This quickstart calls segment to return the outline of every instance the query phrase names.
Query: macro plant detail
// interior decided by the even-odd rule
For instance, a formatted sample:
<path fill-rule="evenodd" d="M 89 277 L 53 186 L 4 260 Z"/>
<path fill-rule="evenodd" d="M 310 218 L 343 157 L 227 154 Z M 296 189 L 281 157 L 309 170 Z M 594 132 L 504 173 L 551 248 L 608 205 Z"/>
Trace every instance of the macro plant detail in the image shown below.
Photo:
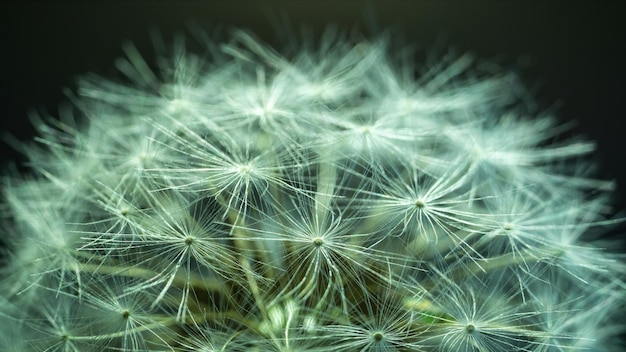
<path fill-rule="evenodd" d="M 418 65 L 384 35 L 371 39 L 355 38 L 329 28 L 317 43 L 308 42 L 281 53 L 240 29 L 222 43 L 201 35 L 203 52 L 193 53 L 179 36 L 170 45 L 159 42 L 157 60 L 147 63 L 132 44 L 124 44 L 125 58 L 115 62 L 123 77 L 114 80 L 86 74 L 57 118 L 31 117 L 40 135 L 33 144 L 14 143 L 30 159 L 31 176 L 9 175 L 3 179 L 2 238 L 7 247 L 0 273 L 0 343 L 8 351 L 416 351 L 504 352 L 621 351 L 626 267 L 625 255 L 614 249 L 617 243 L 601 239 L 602 231 L 624 219 L 611 217 L 610 196 L 613 184 L 596 178 L 588 158 L 595 144 L 569 134 L 571 126 L 530 108 L 528 94 L 516 76 L 470 55 L 443 55 L 435 61 Z"/>

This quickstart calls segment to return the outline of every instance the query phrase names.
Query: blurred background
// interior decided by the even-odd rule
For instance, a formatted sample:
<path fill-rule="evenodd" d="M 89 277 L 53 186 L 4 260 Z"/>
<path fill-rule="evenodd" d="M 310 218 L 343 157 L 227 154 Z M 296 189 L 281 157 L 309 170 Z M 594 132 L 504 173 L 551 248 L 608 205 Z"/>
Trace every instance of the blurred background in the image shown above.
<path fill-rule="evenodd" d="M 626 139 L 625 114 L 626 55 L 624 51 L 626 2 L 620 1 L 378 1 L 317 0 L 313 1 L 132 1 L 90 1 L 3 2 L 0 6 L 0 55 L 2 74 L 0 81 L 0 130 L 7 131 L 21 140 L 32 138 L 33 130 L 29 125 L 27 111 L 34 109 L 56 115 L 58 104 L 65 100 L 62 87 L 74 88 L 77 75 L 92 72 L 107 76 L 114 72 L 114 60 L 122 55 L 121 42 L 131 40 L 150 62 L 152 52 L 149 31 L 156 28 L 168 38 L 175 32 L 185 32 L 188 24 L 193 22 L 210 30 L 220 25 L 226 33 L 229 28 L 246 27 L 270 43 L 277 43 L 279 19 L 286 19 L 295 30 L 305 24 L 318 33 L 330 22 L 347 29 L 353 28 L 366 34 L 377 28 L 392 28 L 407 42 L 417 44 L 418 52 L 445 51 L 449 47 L 460 53 L 470 51 L 480 58 L 493 60 L 518 73 L 536 97 L 540 110 L 556 107 L 556 115 L 564 121 L 577 121 L 575 132 L 598 142 L 598 151 L 595 155 L 603 178 L 616 180 L 619 184 L 614 196 L 616 209 L 626 209 Z M 2 165 L 9 161 L 23 163 L 24 159 L 2 142 Z"/>

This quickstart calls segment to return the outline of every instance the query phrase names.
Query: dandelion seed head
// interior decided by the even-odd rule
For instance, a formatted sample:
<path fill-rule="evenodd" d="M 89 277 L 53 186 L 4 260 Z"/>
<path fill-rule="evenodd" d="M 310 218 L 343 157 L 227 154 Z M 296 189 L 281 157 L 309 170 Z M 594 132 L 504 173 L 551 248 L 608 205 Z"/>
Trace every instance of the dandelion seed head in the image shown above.
<path fill-rule="evenodd" d="M 415 53 L 383 34 L 369 38 L 330 27 L 318 39 L 289 37 L 289 48 L 271 47 L 246 30 L 233 30 L 223 42 L 197 30 L 201 53 L 192 53 L 182 35 L 169 41 L 155 37 L 156 60 L 152 62 L 128 42 L 122 45 L 125 56 L 114 63 L 123 77 L 115 80 L 86 74 L 57 119 L 33 114 L 32 120 L 39 133 L 36 144 L 13 143 L 29 157 L 33 175 L 3 177 L 0 217 L 7 256 L 0 267 L 0 341 L 13 351 L 186 351 L 493 352 L 620 351 L 625 324 L 616 323 L 626 304 L 626 258 L 614 241 L 599 238 L 597 234 L 625 220 L 611 215 L 610 199 L 613 183 L 597 179 L 589 156 L 596 147 L 550 113 L 537 113 L 522 82 L 503 68 L 470 55 L 451 52 L 420 64 L 412 62 Z"/>

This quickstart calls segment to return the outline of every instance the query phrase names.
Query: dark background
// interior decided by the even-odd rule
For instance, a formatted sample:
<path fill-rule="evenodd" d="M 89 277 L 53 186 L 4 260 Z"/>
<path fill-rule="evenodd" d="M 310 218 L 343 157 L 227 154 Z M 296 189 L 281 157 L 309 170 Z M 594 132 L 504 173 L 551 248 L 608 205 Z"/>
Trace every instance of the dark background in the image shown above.
<path fill-rule="evenodd" d="M 158 29 L 167 36 L 178 31 L 184 32 L 186 24 L 193 21 L 210 29 L 219 24 L 226 28 L 245 26 L 270 43 L 275 42 L 276 34 L 273 17 L 285 15 L 295 27 L 305 23 L 318 31 L 330 22 L 367 32 L 366 8 L 372 9 L 377 25 L 383 28 L 392 26 L 409 42 L 414 42 L 424 49 L 449 45 L 461 52 L 470 50 L 480 58 L 493 59 L 519 72 L 526 85 L 536 88 L 536 95 L 540 108 L 558 106 L 557 115 L 564 121 L 577 120 L 576 133 L 598 142 L 598 151 L 595 155 L 603 178 L 617 180 L 618 188 L 614 195 L 616 209 L 626 209 L 626 172 L 624 112 L 626 73 L 624 2 L 591 1 L 342 1 L 125 1 L 8 2 L 0 5 L 0 55 L 2 74 L 0 81 L 0 130 L 6 130 L 21 139 L 31 138 L 33 133 L 27 121 L 27 109 L 36 108 L 56 114 L 57 104 L 65 100 L 61 87 L 75 87 L 74 79 L 79 73 L 94 72 L 107 75 L 113 71 L 113 60 L 123 55 L 120 43 L 130 39 L 150 59 L 151 49 L 149 29 Z M 2 164 L 9 160 L 23 162 L 14 151 L 2 144 Z"/>

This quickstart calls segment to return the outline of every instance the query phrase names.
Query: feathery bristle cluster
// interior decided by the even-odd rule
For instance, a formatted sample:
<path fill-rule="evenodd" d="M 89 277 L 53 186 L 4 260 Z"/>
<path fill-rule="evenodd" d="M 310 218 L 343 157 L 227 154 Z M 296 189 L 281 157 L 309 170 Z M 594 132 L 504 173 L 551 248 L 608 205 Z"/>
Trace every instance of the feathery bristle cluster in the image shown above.
<path fill-rule="evenodd" d="M 625 258 L 594 238 L 595 230 L 619 221 L 606 218 L 609 183 L 592 178 L 585 156 L 595 148 L 591 142 L 561 136 L 569 128 L 547 114 L 531 117 L 522 88 L 514 77 L 468 56 L 444 56 L 438 63 L 417 68 L 392 55 L 386 38 L 355 41 L 329 30 L 317 46 L 309 43 L 287 55 L 281 54 L 240 30 L 225 45 L 207 41 L 205 55 L 187 53 L 182 41 L 175 41 L 170 55 L 161 55 L 153 66 L 145 62 L 131 44 L 124 47 L 128 58 L 116 62 L 126 81 L 111 81 L 89 75 L 82 79 L 72 107 L 57 120 L 34 119 L 39 145 L 21 145 L 36 175 L 4 179 L 3 236 L 9 246 L 0 284 L 0 344 L 8 351 L 546 351 L 620 351 L 620 311 L 625 305 Z"/>

